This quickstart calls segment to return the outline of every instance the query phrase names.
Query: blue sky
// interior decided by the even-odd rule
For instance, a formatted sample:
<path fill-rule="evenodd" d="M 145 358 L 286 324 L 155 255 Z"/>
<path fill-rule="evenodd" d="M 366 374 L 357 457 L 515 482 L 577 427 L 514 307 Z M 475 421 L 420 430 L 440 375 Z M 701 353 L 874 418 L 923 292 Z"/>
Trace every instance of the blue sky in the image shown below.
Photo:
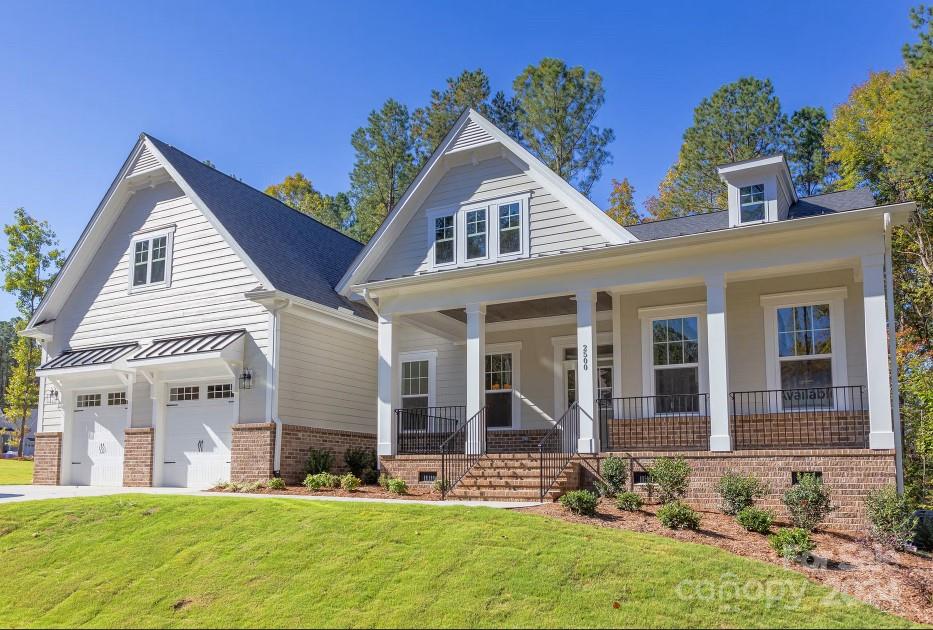
<path fill-rule="evenodd" d="M 219 2 L 4 2 L 0 3 L 0 221 L 9 223 L 14 208 L 21 206 L 52 224 L 65 248 L 71 248 L 141 131 L 146 131 L 261 188 L 299 169 L 328 194 L 347 189 L 353 157 L 349 136 L 389 96 L 414 108 L 427 102 L 430 90 L 465 68 L 484 68 L 496 89 L 510 90 L 512 80 L 526 66 L 551 55 L 602 73 L 608 97 L 597 123 L 615 129 L 614 160 L 592 192 L 593 201 L 605 208 L 611 177 L 632 180 L 639 203 L 652 193 L 675 157 L 695 105 L 719 86 L 746 74 L 772 79 L 786 112 L 808 104 L 833 108 L 873 71 L 897 68 L 902 44 L 912 38 L 907 13 L 911 3 L 898 0 L 829 2 L 515 2 Z M 12 299 L 0 294 L 0 318 L 16 313 Z"/>

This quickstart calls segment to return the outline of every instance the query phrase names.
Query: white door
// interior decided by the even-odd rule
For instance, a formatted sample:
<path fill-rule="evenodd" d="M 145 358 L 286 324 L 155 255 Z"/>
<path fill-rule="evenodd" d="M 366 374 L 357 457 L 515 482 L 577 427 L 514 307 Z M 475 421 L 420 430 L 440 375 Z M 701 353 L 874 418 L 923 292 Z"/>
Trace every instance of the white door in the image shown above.
<path fill-rule="evenodd" d="M 212 487 L 220 481 L 229 481 L 232 437 L 232 427 L 238 420 L 238 407 L 236 397 L 231 383 L 212 383 L 210 384 L 175 386 L 170 387 L 165 420 L 165 441 L 162 484 L 166 486 L 204 488 Z"/>
<path fill-rule="evenodd" d="M 123 474 L 123 449 L 125 430 L 127 423 L 127 403 L 124 391 L 108 392 L 86 392 L 77 394 L 72 414 L 73 435 L 71 442 L 72 452 L 70 482 L 74 485 L 109 486 L 121 486 Z"/>

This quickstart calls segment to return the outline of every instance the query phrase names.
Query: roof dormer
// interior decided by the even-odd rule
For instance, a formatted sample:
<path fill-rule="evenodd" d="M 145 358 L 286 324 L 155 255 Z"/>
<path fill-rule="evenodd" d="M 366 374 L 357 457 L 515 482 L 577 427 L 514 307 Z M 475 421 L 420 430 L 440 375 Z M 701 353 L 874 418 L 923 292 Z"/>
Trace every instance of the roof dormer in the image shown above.
<path fill-rule="evenodd" d="M 729 227 L 735 227 L 745 225 L 783 220 L 787 218 L 789 209 L 797 200 L 796 194 L 789 169 L 783 155 L 758 158 L 717 167 L 718 174 L 728 187 Z"/>

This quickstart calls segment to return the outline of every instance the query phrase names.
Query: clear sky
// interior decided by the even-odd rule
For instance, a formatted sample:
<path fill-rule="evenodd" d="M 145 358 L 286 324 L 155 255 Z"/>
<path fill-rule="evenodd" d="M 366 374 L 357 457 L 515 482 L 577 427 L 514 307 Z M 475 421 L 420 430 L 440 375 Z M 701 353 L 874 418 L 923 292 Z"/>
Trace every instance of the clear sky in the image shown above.
<path fill-rule="evenodd" d="M 510 90 L 512 80 L 524 67 L 550 55 L 603 74 L 607 96 L 597 124 L 615 129 L 614 160 L 593 190 L 593 201 L 605 208 L 611 177 L 631 179 L 639 203 L 652 193 L 674 159 L 696 103 L 720 86 L 747 74 L 772 79 L 786 112 L 808 104 L 833 108 L 873 71 L 897 68 L 902 45 L 912 37 L 907 14 L 911 3 L 900 0 L 736 2 L 517 2 L 246 2 L 236 1 L 146 2 L 49 2 L 0 0 L 0 222 L 9 223 L 13 209 L 20 206 L 51 223 L 66 250 L 71 248 L 141 131 L 146 131 L 261 188 L 299 169 L 324 193 L 346 190 L 353 157 L 349 136 L 389 96 L 414 108 L 427 102 L 430 91 L 463 69 L 484 68 L 495 89 Z M 0 318 L 16 313 L 11 298 L 0 295 Z"/>

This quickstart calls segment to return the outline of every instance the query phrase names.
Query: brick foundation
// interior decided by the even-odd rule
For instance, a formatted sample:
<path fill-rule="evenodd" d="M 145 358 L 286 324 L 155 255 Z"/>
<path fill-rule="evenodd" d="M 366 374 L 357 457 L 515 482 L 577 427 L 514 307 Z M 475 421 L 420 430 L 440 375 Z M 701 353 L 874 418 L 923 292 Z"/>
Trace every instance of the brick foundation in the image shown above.
<path fill-rule="evenodd" d="M 153 483 L 153 457 L 154 429 L 150 427 L 139 427 L 125 429 L 123 473 L 123 487 L 151 487 Z"/>
<path fill-rule="evenodd" d="M 487 453 L 525 453 L 538 452 L 538 446 L 548 430 L 542 430 L 490 430 L 486 432 L 487 446 Z"/>
<path fill-rule="evenodd" d="M 231 470 L 231 482 L 246 483 L 267 480 L 273 476 L 274 464 L 275 436 L 275 423 L 250 423 L 248 424 L 237 424 L 232 427 Z"/>
<path fill-rule="evenodd" d="M 62 433 L 41 432 L 35 434 L 34 468 L 33 485 L 56 485 L 60 484 L 62 439 Z"/>
<path fill-rule="evenodd" d="M 363 448 L 376 450 L 376 436 L 372 434 L 316 428 L 294 425 L 282 424 L 280 475 L 289 483 L 299 483 L 304 479 L 307 460 L 311 448 L 330 450 L 334 455 L 332 473 L 348 472 L 344 459 L 344 453 L 350 448 Z"/>
<path fill-rule="evenodd" d="M 380 458 L 381 470 L 394 478 L 404 479 L 408 485 L 419 484 L 419 473 L 436 473 L 437 478 L 441 478 L 441 455 L 398 455 L 396 456 L 384 456 Z M 434 482 L 424 482 L 429 484 Z"/>

